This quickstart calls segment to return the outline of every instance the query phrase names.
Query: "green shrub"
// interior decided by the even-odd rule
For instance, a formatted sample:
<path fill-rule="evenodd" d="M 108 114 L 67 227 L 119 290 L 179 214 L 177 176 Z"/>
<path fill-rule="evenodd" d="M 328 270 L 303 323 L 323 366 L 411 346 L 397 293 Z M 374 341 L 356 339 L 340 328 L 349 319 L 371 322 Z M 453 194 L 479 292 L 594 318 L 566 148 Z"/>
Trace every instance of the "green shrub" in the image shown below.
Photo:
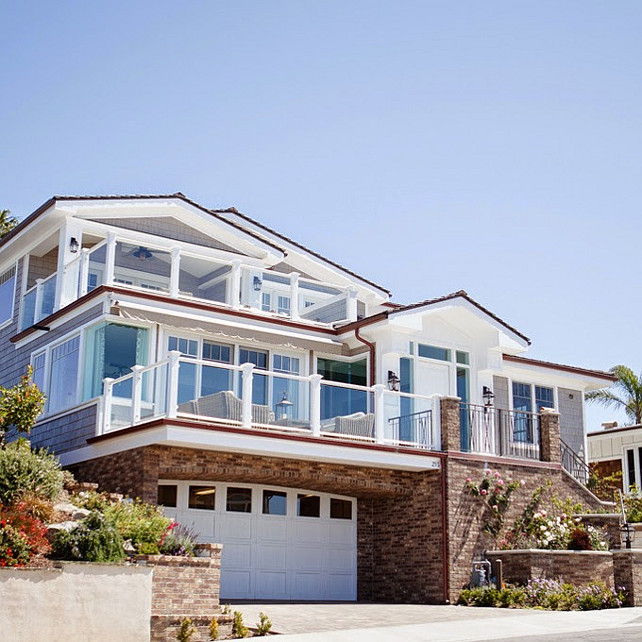
<path fill-rule="evenodd" d="M 30 560 L 31 554 L 27 539 L 20 531 L 5 520 L 0 520 L 0 567 L 22 566 Z"/>
<path fill-rule="evenodd" d="M 260 622 L 256 624 L 257 636 L 266 636 L 270 631 L 272 627 L 271 621 L 267 615 L 263 612 L 260 612 L 259 616 L 260 618 Z"/>
<path fill-rule="evenodd" d="M 59 531 L 55 536 L 52 543 L 52 556 L 55 559 L 100 562 L 121 562 L 125 557 L 122 537 L 114 524 L 98 511 L 92 511 L 77 527 L 70 531 Z"/>
<path fill-rule="evenodd" d="M 232 633 L 233 637 L 238 638 L 244 638 L 248 636 L 249 632 L 248 628 L 244 626 L 243 621 L 242 613 L 238 611 L 234 611 L 234 619 L 232 627 Z"/>
<path fill-rule="evenodd" d="M 176 639 L 180 642 L 189 642 L 193 636 L 196 632 L 196 628 L 194 627 L 190 618 L 186 617 L 181 622 L 180 628 L 177 634 Z"/>
<path fill-rule="evenodd" d="M 161 508 L 137 499 L 132 501 L 123 501 L 107 505 L 104 509 L 104 514 L 107 519 L 113 522 L 124 540 L 129 540 L 138 553 L 145 554 L 158 554 L 161 540 L 172 523 L 171 519 L 163 515 Z"/>
<path fill-rule="evenodd" d="M 172 555 L 193 556 L 198 536 L 195 530 L 181 524 L 173 523 L 162 537 L 159 548 L 161 554 Z"/>
<path fill-rule="evenodd" d="M 24 496 L 29 495 L 48 500 L 55 500 L 63 490 L 63 474 L 59 462 L 56 457 L 45 450 L 32 450 L 29 442 L 22 438 L 6 445 L 0 452 L 0 504 L 8 505 L 14 503 Z"/>
<path fill-rule="evenodd" d="M 33 368 L 28 366 L 26 375 L 22 376 L 21 381 L 11 388 L 0 387 L 0 445 L 4 443 L 5 432 L 13 427 L 19 432 L 29 433 L 43 409 L 46 397 L 32 380 Z"/>

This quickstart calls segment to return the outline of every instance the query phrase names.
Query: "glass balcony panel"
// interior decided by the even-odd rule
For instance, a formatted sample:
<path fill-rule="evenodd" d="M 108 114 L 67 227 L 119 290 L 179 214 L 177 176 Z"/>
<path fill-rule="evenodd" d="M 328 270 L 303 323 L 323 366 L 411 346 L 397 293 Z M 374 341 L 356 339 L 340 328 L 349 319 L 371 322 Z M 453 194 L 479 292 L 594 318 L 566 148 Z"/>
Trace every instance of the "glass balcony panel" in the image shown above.
<path fill-rule="evenodd" d="M 171 268 L 171 252 L 120 242 L 116 242 L 114 273 L 114 284 L 127 285 L 143 289 L 168 292 Z"/>
<path fill-rule="evenodd" d="M 37 292 L 35 287 L 33 289 L 26 293 L 23 298 L 22 307 L 22 313 L 21 330 L 29 327 L 33 325 L 35 321 L 35 309 Z"/>
<path fill-rule="evenodd" d="M 149 419 L 165 415 L 167 404 L 167 381 L 168 364 L 164 364 L 143 372 L 141 380 L 141 419 Z"/>
<path fill-rule="evenodd" d="M 132 376 L 127 374 L 127 377 L 120 379 L 113 384 L 112 391 L 112 399 L 109 420 L 109 424 L 110 430 L 116 430 L 131 425 L 132 413 Z"/>
<path fill-rule="evenodd" d="M 417 445 L 428 448 L 433 447 L 432 411 L 433 405 L 431 400 L 404 394 L 384 391 L 384 442 L 402 445 Z"/>
<path fill-rule="evenodd" d="M 345 319 L 347 316 L 347 298 L 345 293 L 338 289 L 305 280 L 299 280 L 299 296 L 298 305 L 300 317 L 304 319 L 326 323 L 330 323 Z"/>
<path fill-rule="evenodd" d="M 184 296 L 188 296 L 221 303 L 227 303 L 227 292 L 229 277 L 231 273 L 231 266 L 218 263 L 195 257 L 182 255 L 180 260 L 179 281 L 179 293 Z"/>
<path fill-rule="evenodd" d="M 90 251 L 88 256 L 87 289 L 87 293 L 105 283 L 106 249 L 106 245 L 104 244 L 99 247 Z"/>
<path fill-rule="evenodd" d="M 41 287 L 42 291 L 41 296 L 41 300 L 40 311 L 38 315 L 38 320 L 46 317 L 53 313 L 54 309 L 57 275 L 52 275 L 46 280 L 42 282 Z"/>
<path fill-rule="evenodd" d="M 268 402 L 265 406 L 266 410 L 253 409 L 253 415 L 260 412 L 264 415 L 262 419 L 268 418 L 268 423 L 283 427 L 300 428 L 309 430 L 311 426 L 310 421 L 310 384 L 308 380 L 288 377 L 272 372 L 264 377 L 268 395 Z"/>
<path fill-rule="evenodd" d="M 339 434 L 359 438 L 374 439 L 375 418 L 374 413 L 374 397 L 372 391 L 334 384 L 321 381 L 321 432 Z"/>

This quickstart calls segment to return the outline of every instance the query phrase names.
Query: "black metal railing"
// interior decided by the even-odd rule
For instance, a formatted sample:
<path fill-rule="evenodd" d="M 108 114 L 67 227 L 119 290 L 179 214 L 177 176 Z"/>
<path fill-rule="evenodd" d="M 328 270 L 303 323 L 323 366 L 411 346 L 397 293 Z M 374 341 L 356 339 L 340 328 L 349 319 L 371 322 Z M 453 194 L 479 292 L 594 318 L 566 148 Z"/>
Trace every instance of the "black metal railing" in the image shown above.
<path fill-rule="evenodd" d="M 512 411 L 499 409 L 489 406 L 460 403 L 461 450 L 465 452 L 477 453 L 540 460 L 539 429 L 539 414 L 522 411 Z"/>
<path fill-rule="evenodd" d="M 567 443 L 560 439 L 561 455 L 561 459 L 562 467 L 581 484 L 586 485 L 589 479 L 590 471 L 588 466 L 583 458 L 570 447 Z"/>
<path fill-rule="evenodd" d="M 426 410 L 405 415 L 390 418 L 388 421 L 393 440 L 400 443 L 411 443 L 420 445 L 430 449 L 435 449 L 436 446 L 433 433 L 432 410 Z"/>

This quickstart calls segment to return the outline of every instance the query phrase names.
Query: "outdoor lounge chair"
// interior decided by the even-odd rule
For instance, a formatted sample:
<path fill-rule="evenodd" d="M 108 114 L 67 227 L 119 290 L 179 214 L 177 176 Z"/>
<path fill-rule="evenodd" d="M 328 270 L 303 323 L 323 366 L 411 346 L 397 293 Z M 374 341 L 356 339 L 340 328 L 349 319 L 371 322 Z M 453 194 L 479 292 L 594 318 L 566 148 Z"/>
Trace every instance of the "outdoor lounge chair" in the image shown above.
<path fill-rule="evenodd" d="M 321 429 L 326 432 L 333 432 L 337 434 L 360 437 L 374 438 L 375 418 L 373 413 L 356 412 L 350 415 L 339 416 L 327 421 L 327 423 Z"/>
<path fill-rule="evenodd" d="M 221 391 L 190 401 L 179 404 L 178 411 L 208 417 L 213 417 L 223 419 L 228 419 L 240 422 L 242 419 L 242 400 L 231 391 Z M 269 406 L 256 404 L 252 404 L 252 423 L 265 424 L 273 423 L 275 419 L 275 414 Z"/>

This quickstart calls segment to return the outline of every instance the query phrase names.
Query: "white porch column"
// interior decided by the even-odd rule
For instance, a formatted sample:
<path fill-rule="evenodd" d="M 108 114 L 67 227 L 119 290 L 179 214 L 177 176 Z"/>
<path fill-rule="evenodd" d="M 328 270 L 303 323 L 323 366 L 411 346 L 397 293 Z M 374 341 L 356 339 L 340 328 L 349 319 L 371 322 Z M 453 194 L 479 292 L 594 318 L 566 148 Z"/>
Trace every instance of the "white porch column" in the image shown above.
<path fill-rule="evenodd" d="M 171 261 L 170 284 L 169 289 L 171 298 L 177 298 L 179 294 L 180 264 L 181 257 L 180 252 L 180 248 L 174 246 L 171 251 Z"/>
<path fill-rule="evenodd" d="M 353 287 L 349 287 L 347 291 L 346 307 L 347 317 L 348 321 L 356 321 L 358 316 L 357 299 L 357 289 Z"/>
<path fill-rule="evenodd" d="M 111 428 L 111 416 L 113 393 L 113 386 L 114 378 L 104 378 L 103 381 L 104 388 L 103 389 L 103 409 L 102 434 L 107 433 Z"/>
<path fill-rule="evenodd" d="M 382 384 L 377 384 L 372 387 L 374 391 L 375 397 L 374 405 L 375 415 L 375 439 L 376 443 L 380 444 L 384 443 L 385 422 L 384 411 L 384 393 L 386 389 L 386 386 Z"/>
<path fill-rule="evenodd" d="M 43 318 L 41 313 L 43 288 L 42 284 L 44 279 L 38 278 L 36 281 L 36 294 L 34 308 L 34 324 Z"/>
<path fill-rule="evenodd" d="M 140 421 L 141 417 L 142 389 L 142 371 L 144 367 L 140 365 L 134 365 L 131 369 L 133 374 L 132 381 L 132 396 L 131 419 L 132 426 Z"/>
<path fill-rule="evenodd" d="M 232 262 L 232 269 L 230 282 L 229 302 L 234 310 L 238 310 L 240 307 L 241 269 L 241 263 L 238 259 Z"/>
<path fill-rule="evenodd" d="M 180 351 L 174 350 L 169 352 L 169 359 L 167 377 L 168 375 L 168 393 L 166 414 L 168 418 L 174 418 L 177 416 L 178 402 L 179 375 L 179 370 L 180 364 L 179 359 L 181 355 Z"/>
<path fill-rule="evenodd" d="M 321 421 L 320 417 L 321 411 L 321 385 L 322 375 L 318 374 L 314 374 L 309 376 L 310 382 L 310 420 L 312 435 L 317 437 L 320 436 L 321 430 Z"/>
<path fill-rule="evenodd" d="M 242 415 L 241 419 L 242 423 L 242 427 L 248 429 L 252 427 L 252 398 L 253 376 L 254 364 L 250 363 L 245 363 L 240 366 L 242 374 Z"/>
<path fill-rule="evenodd" d="M 78 296 L 81 297 L 87 293 L 88 285 L 89 262 L 89 257 L 90 249 L 80 249 L 81 254 L 79 276 L 79 283 Z"/>
<path fill-rule="evenodd" d="M 297 271 L 290 274 L 290 316 L 292 320 L 296 321 L 300 320 L 299 311 L 299 279 L 300 275 Z"/>
<path fill-rule="evenodd" d="M 114 278 L 116 247 L 116 236 L 114 232 L 109 232 L 107 238 L 105 266 L 104 283 L 108 285 L 112 284 Z"/>

